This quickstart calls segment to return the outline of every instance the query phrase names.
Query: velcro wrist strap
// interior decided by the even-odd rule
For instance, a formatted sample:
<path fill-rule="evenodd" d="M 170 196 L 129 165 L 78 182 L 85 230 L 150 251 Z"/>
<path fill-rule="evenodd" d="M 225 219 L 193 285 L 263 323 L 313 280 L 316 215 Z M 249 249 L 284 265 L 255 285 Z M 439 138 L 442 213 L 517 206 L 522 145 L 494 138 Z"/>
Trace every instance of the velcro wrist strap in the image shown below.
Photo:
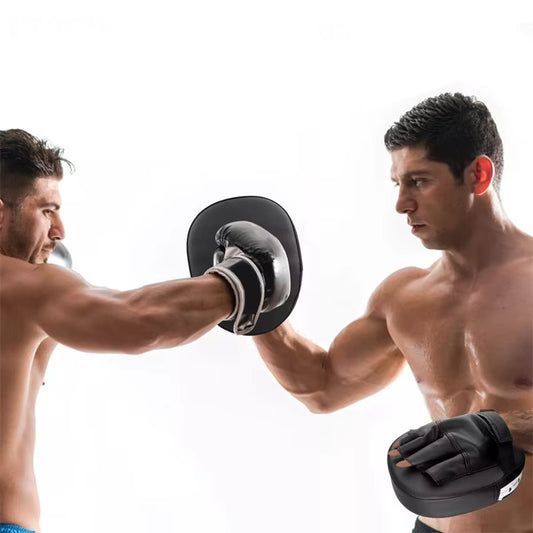
<path fill-rule="evenodd" d="M 514 457 L 512 441 L 512 436 L 507 425 L 501 416 L 495 410 L 481 410 L 476 414 L 483 419 L 490 429 L 491 433 L 498 445 L 498 453 L 500 462 L 505 469 L 510 469 L 514 463 Z"/>
<path fill-rule="evenodd" d="M 214 273 L 224 277 L 234 292 L 235 298 L 235 307 L 232 313 L 226 320 L 231 320 L 235 319 L 233 330 L 234 334 L 243 335 L 249 332 L 254 328 L 256 324 L 264 304 L 265 286 L 263 278 L 260 271 L 253 261 L 245 256 L 238 256 L 229 258 L 214 266 L 208 269 L 205 273 Z"/>

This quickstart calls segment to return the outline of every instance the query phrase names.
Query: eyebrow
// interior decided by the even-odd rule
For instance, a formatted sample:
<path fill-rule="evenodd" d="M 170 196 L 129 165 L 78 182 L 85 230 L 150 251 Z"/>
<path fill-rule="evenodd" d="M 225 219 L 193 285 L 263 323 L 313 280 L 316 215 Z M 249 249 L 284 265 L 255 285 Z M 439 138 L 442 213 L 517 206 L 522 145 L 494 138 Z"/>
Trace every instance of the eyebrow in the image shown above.
<path fill-rule="evenodd" d="M 428 174 L 428 170 L 424 169 L 419 169 L 407 172 L 400 177 L 400 179 L 410 179 L 414 176 L 418 176 Z M 399 181 L 399 179 L 391 175 L 391 181 L 395 182 L 395 183 Z"/>
<path fill-rule="evenodd" d="M 40 208 L 52 208 L 56 210 L 59 210 L 61 206 L 58 203 L 54 202 L 43 202 L 38 204 Z"/>

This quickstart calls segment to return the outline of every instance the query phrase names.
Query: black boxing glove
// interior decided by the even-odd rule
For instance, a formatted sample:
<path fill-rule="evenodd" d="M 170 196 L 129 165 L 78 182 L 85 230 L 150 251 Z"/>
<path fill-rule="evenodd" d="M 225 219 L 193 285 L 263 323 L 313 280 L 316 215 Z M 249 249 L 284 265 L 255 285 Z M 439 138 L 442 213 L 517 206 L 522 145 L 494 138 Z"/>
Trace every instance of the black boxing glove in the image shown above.
<path fill-rule="evenodd" d="M 72 258 L 70 253 L 66 246 L 60 241 L 55 241 L 55 246 L 51 253 L 47 263 L 54 264 L 65 268 L 72 269 Z"/>
<path fill-rule="evenodd" d="M 235 298 L 234 310 L 227 320 L 235 319 L 234 333 L 242 335 L 253 330 L 261 313 L 270 311 L 283 304 L 289 296 L 291 288 L 289 263 L 285 250 L 277 238 L 260 226 L 248 221 L 237 221 L 226 224 L 217 230 L 215 237 L 218 248 L 214 254 L 214 266 L 208 269 L 205 273 L 214 273 L 224 277 L 233 290 Z"/>

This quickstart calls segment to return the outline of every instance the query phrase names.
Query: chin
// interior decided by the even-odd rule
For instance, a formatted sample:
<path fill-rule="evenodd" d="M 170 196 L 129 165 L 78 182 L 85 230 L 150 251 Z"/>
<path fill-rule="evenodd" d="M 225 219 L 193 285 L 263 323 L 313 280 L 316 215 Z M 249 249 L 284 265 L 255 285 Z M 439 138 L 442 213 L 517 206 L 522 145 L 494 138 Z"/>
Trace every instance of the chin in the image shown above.
<path fill-rule="evenodd" d="M 421 241 L 423 245 L 426 249 L 433 250 L 444 250 L 445 248 L 442 243 L 440 243 L 433 241 Z"/>

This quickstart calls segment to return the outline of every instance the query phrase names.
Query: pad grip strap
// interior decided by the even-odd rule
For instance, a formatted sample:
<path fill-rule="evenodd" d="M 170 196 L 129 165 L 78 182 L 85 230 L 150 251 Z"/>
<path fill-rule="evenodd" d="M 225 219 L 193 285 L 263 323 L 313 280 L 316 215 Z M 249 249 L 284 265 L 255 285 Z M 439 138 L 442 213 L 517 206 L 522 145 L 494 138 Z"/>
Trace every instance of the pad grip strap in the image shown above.
<path fill-rule="evenodd" d="M 515 463 L 512 436 L 507 425 L 501 416 L 495 410 L 482 410 L 477 413 L 479 417 L 483 419 L 489 427 L 494 438 L 498 444 L 498 448 L 499 460 L 504 470 L 509 471 L 515 467 Z"/>

